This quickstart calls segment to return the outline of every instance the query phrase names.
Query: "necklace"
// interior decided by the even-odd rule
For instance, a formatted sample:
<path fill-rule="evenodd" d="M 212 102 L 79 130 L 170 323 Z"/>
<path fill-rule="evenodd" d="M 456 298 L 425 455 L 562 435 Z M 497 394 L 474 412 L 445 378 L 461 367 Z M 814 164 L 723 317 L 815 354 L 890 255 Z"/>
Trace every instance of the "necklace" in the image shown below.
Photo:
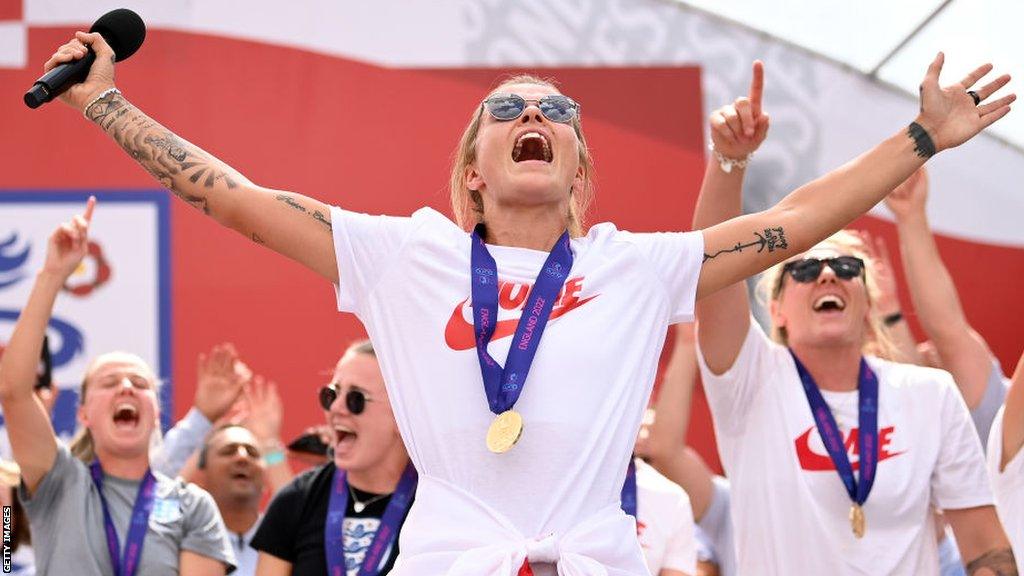
<path fill-rule="evenodd" d="M 369 505 L 391 495 L 389 494 L 383 494 L 375 496 L 364 501 L 360 501 L 349 483 L 348 489 L 353 502 L 353 508 L 356 514 L 362 513 L 368 505 Z"/>

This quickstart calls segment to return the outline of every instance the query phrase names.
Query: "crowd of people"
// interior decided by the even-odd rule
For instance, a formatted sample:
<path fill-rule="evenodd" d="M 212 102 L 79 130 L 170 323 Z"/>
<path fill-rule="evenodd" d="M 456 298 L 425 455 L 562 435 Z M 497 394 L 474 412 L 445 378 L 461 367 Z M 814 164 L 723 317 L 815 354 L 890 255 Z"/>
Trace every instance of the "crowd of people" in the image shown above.
<path fill-rule="evenodd" d="M 0 471 L 7 501 L 19 501 L 23 570 L 43 574 L 251 574 L 573 576 L 756 574 L 1018 574 L 1024 554 L 1024 389 L 1022 367 L 1008 379 L 980 334 L 970 326 L 927 223 L 927 159 L 968 140 L 1007 113 L 1014 96 L 993 97 L 1009 76 L 981 83 L 992 67 L 982 65 L 957 83 L 941 86 L 942 54 L 932 62 L 921 85 L 920 115 L 859 158 L 795 190 L 764 213 L 741 214 L 744 169 L 768 134 L 763 65 L 754 63 L 750 93 L 710 114 L 712 150 L 690 232 L 642 234 L 583 224 L 593 175 L 577 103 L 545 80 L 521 75 L 500 83 L 473 112 L 455 154 L 451 178 L 453 221 L 429 208 L 404 217 L 359 215 L 295 193 L 264 188 L 148 117 L 115 88 L 112 51 L 98 34 L 79 33 L 55 53 L 45 68 L 96 53 L 89 76 L 60 97 L 96 124 L 175 195 L 231 229 L 306 266 L 336 285 L 339 310 L 357 315 L 372 338 L 343 348 L 329 384 L 307 393 L 326 414 L 293 449 L 311 453 L 307 470 L 292 470 L 281 434 L 283 405 L 275 384 L 252 370 L 231 345 L 222 343 L 200 357 L 194 406 L 160 439 L 159 380 L 143 359 L 122 350 L 97 355 L 81 379 L 78 435 L 65 447 L 49 423 L 53 388 L 37 387 L 37 366 L 54 301 L 85 254 L 96 201 L 53 231 L 45 261 L 0 360 L 0 395 L 12 459 Z M 843 228 L 883 199 L 896 216 L 904 274 L 927 342 L 912 339 L 885 244 Z M 693 388 L 698 372 L 708 398 L 724 474 L 718 475 L 685 443 Z M 474 349 L 457 351 L 445 345 L 444 328 L 453 303 L 473 330 Z M 498 306 L 501 280 L 529 286 L 518 320 Z M 765 328 L 753 320 L 745 279 L 762 272 L 759 289 L 771 319 Z M 645 418 L 662 347 L 675 323 L 671 357 L 657 399 Z M 579 302 L 574 314 L 552 315 L 554 305 Z M 505 319 L 516 325 L 515 333 L 495 334 Z"/>

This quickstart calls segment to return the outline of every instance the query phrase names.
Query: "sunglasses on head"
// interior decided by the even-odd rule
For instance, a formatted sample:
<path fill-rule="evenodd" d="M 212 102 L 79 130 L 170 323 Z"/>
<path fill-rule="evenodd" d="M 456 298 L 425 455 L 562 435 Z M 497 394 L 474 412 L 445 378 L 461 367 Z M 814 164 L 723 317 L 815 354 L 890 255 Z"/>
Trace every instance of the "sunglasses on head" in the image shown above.
<path fill-rule="evenodd" d="M 840 256 L 825 259 L 807 258 L 787 263 L 783 268 L 783 274 L 788 273 L 796 282 L 807 283 L 815 281 L 820 275 L 826 263 L 839 279 L 848 280 L 861 276 L 865 265 L 862 259 L 852 256 Z"/>
<path fill-rule="evenodd" d="M 370 400 L 363 391 L 357 388 L 350 388 L 344 398 L 346 407 L 349 412 L 354 415 L 359 415 L 365 410 L 366 404 Z M 321 407 L 326 411 L 330 411 L 331 407 L 337 399 L 339 395 L 339 386 L 335 384 L 329 384 L 322 387 L 319 392 L 319 399 Z"/>
<path fill-rule="evenodd" d="M 529 104 L 536 104 L 542 113 L 548 120 L 558 123 L 569 123 L 580 115 L 580 105 L 570 98 L 563 95 L 547 95 L 540 98 L 528 100 L 516 94 L 496 94 L 483 101 L 483 107 L 498 121 L 509 121 L 514 120 L 522 115 Z"/>

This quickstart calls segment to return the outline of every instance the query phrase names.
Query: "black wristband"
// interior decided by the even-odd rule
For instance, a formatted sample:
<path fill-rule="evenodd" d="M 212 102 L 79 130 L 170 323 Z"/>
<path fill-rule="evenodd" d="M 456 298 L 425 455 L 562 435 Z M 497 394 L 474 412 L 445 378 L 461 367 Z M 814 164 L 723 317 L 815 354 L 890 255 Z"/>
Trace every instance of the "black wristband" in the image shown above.
<path fill-rule="evenodd" d="M 903 320 L 904 316 L 903 316 L 902 312 L 897 311 L 897 312 L 887 315 L 882 318 L 883 322 L 886 327 L 891 327 L 899 322 Z"/>
<path fill-rule="evenodd" d="M 908 126 L 907 134 L 915 143 L 915 151 L 919 157 L 925 158 L 929 158 L 934 155 L 937 151 L 933 141 L 925 129 L 919 123 L 913 122 Z"/>

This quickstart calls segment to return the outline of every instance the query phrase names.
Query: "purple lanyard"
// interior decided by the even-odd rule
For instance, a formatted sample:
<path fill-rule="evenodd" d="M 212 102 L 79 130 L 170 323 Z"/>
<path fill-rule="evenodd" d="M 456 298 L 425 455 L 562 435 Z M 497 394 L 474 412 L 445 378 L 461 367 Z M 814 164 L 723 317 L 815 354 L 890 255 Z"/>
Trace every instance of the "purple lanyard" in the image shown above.
<path fill-rule="evenodd" d="M 134 576 L 139 565 L 150 514 L 154 506 L 156 480 L 148 468 L 138 490 L 125 543 L 126 548 L 122 559 L 118 537 L 103 490 L 103 473 L 99 460 L 94 460 L 89 467 L 101 501 L 109 555 L 115 576 Z"/>
<path fill-rule="evenodd" d="M 568 232 L 564 232 L 551 250 L 529 294 L 515 332 L 504 369 L 497 363 L 487 350 L 497 324 L 499 294 L 497 267 L 483 240 L 483 225 L 479 223 L 472 233 L 471 267 L 472 285 L 472 300 L 475 341 L 490 410 L 495 414 L 501 414 L 514 406 L 521 393 L 555 301 L 570 271 L 573 261 Z"/>
<path fill-rule="evenodd" d="M 855 476 L 847 454 L 842 434 L 814 379 L 790 349 L 820 436 L 852 501 L 858 505 L 863 505 L 867 500 L 875 479 L 879 454 L 877 418 L 879 388 L 877 377 L 867 364 L 861 357 L 858 380 L 859 404 L 858 408 L 859 482 Z"/>
<path fill-rule="evenodd" d="M 405 469 L 380 521 L 377 532 L 361 564 L 357 574 L 361 576 L 376 576 L 384 555 L 395 541 L 412 500 L 417 484 L 417 473 L 411 462 Z M 345 471 L 337 468 L 333 474 L 332 491 L 330 495 L 324 536 L 326 557 L 329 576 L 346 576 L 346 567 L 344 553 L 344 544 L 343 523 L 347 509 L 349 490 Z"/>
<path fill-rule="evenodd" d="M 623 511 L 628 515 L 636 518 L 638 505 L 637 496 L 637 490 L 636 467 L 635 460 L 631 458 L 628 466 L 626 478 L 621 493 L 621 506 Z"/>

